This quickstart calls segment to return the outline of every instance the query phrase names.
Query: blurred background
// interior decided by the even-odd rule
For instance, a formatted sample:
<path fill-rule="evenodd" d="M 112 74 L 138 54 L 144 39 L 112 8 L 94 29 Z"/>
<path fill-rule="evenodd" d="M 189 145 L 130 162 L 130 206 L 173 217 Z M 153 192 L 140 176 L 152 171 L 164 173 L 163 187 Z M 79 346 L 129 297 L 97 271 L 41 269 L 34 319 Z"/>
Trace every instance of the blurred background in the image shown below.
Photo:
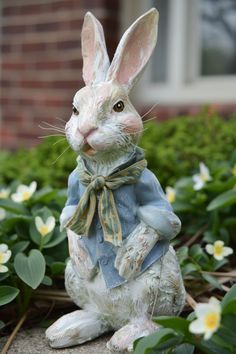
<path fill-rule="evenodd" d="M 93 12 L 103 24 L 110 58 L 112 57 L 121 34 L 133 21 L 145 11 L 154 6 L 159 10 L 160 14 L 158 46 L 142 79 L 133 93 L 132 97 L 141 114 L 145 112 L 153 105 L 157 104 L 151 114 L 161 120 L 184 114 L 197 114 L 206 105 L 226 118 L 235 111 L 236 103 L 236 0 L 98 0 L 2 0 L 0 4 L 1 42 L 1 98 L 0 135 L 2 148 L 14 150 L 19 147 L 36 145 L 39 141 L 38 136 L 43 134 L 38 126 L 43 121 L 59 125 L 57 117 L 66 120 L 70 117 L 72 97 L 83 84 L 81 74 L 82 62 L 80 44 L 80 34 L 84 15 L 88 10 Z"/>

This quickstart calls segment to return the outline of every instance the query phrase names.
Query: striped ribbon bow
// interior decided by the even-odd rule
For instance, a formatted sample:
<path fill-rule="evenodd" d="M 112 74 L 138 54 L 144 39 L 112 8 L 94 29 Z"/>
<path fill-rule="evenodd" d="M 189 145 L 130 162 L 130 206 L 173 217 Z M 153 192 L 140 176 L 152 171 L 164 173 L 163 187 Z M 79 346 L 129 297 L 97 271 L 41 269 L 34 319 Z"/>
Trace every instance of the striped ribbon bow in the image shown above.
<path fill-rule="evenodd" d="M 98 212 L 99 218 L 104 234 L 104 240 L 110 242 L 116 246 L 120 246 L 122 242 L 122 230 L 121 225 L 117 211 L 114 198 L 112 191 L 124 184 L 132 184 L 136 183 L 145 167 L 147 166 L 147 160 L 142 159 L 124 169 L 105 177 L 100 175 L 92 175 L 85 166 L 81 166 L 81 160 L 78 161 L 78 170 L 80 182 L 87 187 L 81 198 L 73 216 L 68 222 L 66 226 L 77 234 L 85 236 L 88 236 L 89 230 L 95 213 L 97 201 L 96 195 L 100 190 L 100 197 L 98 203 Z"/>

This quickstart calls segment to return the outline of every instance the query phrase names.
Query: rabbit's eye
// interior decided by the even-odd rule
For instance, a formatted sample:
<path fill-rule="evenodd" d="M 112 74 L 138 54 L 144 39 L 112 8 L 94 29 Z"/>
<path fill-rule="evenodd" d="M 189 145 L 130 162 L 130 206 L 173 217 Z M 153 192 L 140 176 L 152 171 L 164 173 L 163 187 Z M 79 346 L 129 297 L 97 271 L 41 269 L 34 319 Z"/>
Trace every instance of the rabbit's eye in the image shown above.
<path fill-rule="evenodd" d="M 77 110 L 75 106 L 72 106 L 72 110 L 75 115 L 79 115 L 79 111 Z"/>
<path fill-rule="evenodd" d="M 113 110 L 116 112 L 122 112 L 124 109 L 124 105 L 123 101 L 119 101 L 113 106 Z"/>

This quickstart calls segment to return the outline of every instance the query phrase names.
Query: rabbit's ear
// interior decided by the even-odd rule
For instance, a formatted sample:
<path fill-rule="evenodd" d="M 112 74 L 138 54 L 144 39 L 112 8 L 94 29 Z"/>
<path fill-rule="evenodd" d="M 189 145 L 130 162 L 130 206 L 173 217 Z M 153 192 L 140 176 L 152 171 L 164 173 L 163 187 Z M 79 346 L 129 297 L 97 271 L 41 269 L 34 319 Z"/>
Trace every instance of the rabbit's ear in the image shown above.
<path fill-rule="evenodd" d="M 81 42 L 83 61 L 83 78 L 86 85 L 91 85 L 105 80 L 106 74 L 110 64 L 107 52 L 105 41 L 104 34 L 102 26 L 92 13 L 87 12 L 85 16 L 81 36 Z"/>
<path fill-rule="evenodd" d="M 137 80 L 142 71 L 146 65 L 151 55 L 156 44 L 157 36 L 157 27 L 159 15 L 158 11 L 154 8 L 152 8 L 133 23 L 124 34 L 117 48 L 106 78 L 107 81 L 113 81 L 125 86 L 129 90 Z"/>

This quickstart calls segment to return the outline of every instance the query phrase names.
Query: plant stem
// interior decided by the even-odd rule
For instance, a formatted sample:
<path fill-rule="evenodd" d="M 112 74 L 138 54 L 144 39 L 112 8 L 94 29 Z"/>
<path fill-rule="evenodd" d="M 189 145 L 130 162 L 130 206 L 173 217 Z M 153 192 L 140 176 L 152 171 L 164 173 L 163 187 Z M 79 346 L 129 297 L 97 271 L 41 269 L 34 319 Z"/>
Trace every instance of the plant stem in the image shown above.
<path fill-rule="evenodd" d="M 14 338 L 19 330 L 22 326 L 27 317 L 28 311 L 20 318 L 20 319 L 10 336 L 4 346 L 1 352 L 1 354 L 7 354 L 7 352 L 11 344 L 14 339 Z"/>
<path fill-rule="evenodd" d="M 29 305 L 32 293 L 32 288 L 31 288 L 26 284 L 24 282 L 23 289 L 23 294 L 24 294 L 22 298 L 23 301 L 21 313 L 24 313 L 27 309 Z"/>
<path fill-rule="evenodd" d="M 71 298 L 67 297 L 55 296 L 44 295 L 38 294 L 34 294 L 33 297 L 36 298 L 43 300 L 59 301 L 63 302 L 67 302 L 71 303 L 73 302 Z"/>
<path fill-rule="evenodd" d="M 67 298 L 69 297 L 67 293 L 65 292 L 67 291 L 53 290 L 49 290 L 39 289 L 34 292 L 34 295 L 45 295 L 54 296 L 67 297 Z"/>
<path fill-rule="evenodd" d="M 197 304 L 195 300 L 193 298 L 188 292 L 186 295 L 186 298 L 187 302 L 190 306 L 191 307 L 193 308 L 191 309 L 195 309 L 195 308 Z"/>
<path fill-rule="evenodd" d="M 208 224 L 205 224 L 202 228 L 197 231 L 185 244 L 185 246 L 189 247 L 190 246 L 199 238 L 208 227 Z"/>
<path fill-rule="evenodd" d="M 201 273 L 206 274 L 217 276 L 223 276 L 227 277 L 236 278 L 236 273 L 232 272 L 215 272 L 205 271 L 201 271 Z"/>

